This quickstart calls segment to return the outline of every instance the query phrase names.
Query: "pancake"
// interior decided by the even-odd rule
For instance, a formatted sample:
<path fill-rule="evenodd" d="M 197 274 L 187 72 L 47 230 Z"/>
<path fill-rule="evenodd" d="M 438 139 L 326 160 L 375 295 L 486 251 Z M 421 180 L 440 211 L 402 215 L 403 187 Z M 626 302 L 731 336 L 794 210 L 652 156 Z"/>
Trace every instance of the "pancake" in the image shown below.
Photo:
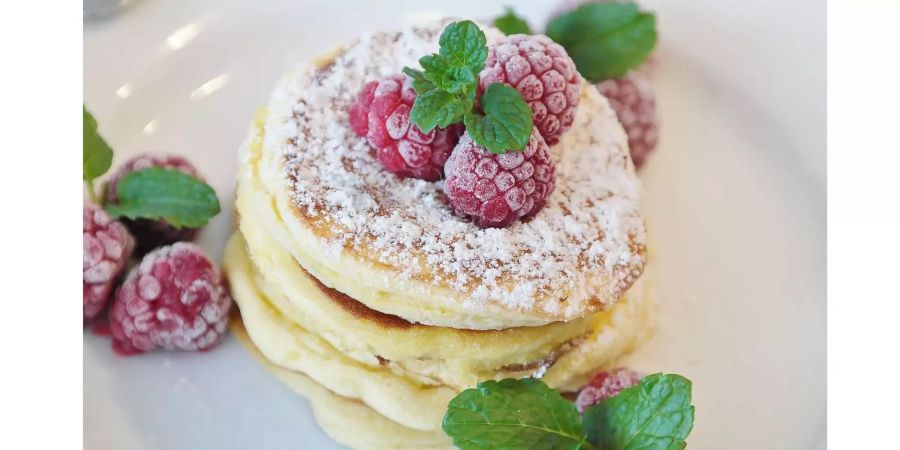
<path fill-rule="evenodd" d="M 401 377 L 384 368 L 366 365 L 344 355 L 319 336 L 284 317 L 271 303 L 255 283 L 251 265 L 242 251 L 239 239 L 231 239 L 226 247 L 223 266 L 229 280 L 232 295 L 238 305 L 242 322 L 255 346 L 271 363 L 288 370 L 304 374 L 338 395 L 361 401 L 392 420 L 407 427 L 422 430 L 433 430 L 440 419 L 440 410 L 457 392 L 445 386 L 426 385 L 413 379 Z"/>
<path fill-rule="evenodd" d="M 453 448 L 449 437 L 439 430 L 423 431 L 405 427 L 384 417 L 363 403 L 334 394 L 305 375 L 287 370 L 271 363 L 260 353 L 248 336 L 240 319 L 234 318 L 231 325 L 232 333 L 244 344 L 266 369 L 271 372 L 290 389 L 306 398 L 310 403 L 315 417 L 321 428 L 338 443 L 359 450 L 449 450 Z"/>
<path fill-rule="evenodd" d="M 326 286 L 306 271 L 285 248 L 290 244 L 290 234 L 279 220 L 271 197 L 261 188 L 256 169 L 260 147 L 258 134 L 251 133 L 244 146 L 243 169 L 240 173 L 236 204 L 241 214 L 239 227 L 258 276 L 257 285 L 266 286 L 263 290 L 278 293 L 269 296 L 281 312 L 295 322 L 304 324 L 346 355 L 366 364 L 389 364 L 398 370 L 409 368 L 409 372 L 424 377 L 423 381 L 466 387 L 476 382 L 480 373 L 493 373 L 503 366 L 527 366 L 559 350 L 565 343 L 581 338 L 592 330 L 594 317 L 588 317 L 536 327 L 524 327 L 500 330 L 467 330 L 416 324 L 399 317 L 373 310 L 347 295 Z"/>
<path fill-rule="evenodd" d="M 437 38 L 447 21 L 367 35 L 291 71 L 277 86 L 269 104 L 257 174 L 289 238 L 279 242 L 312 277 L 372 309 L 416 323 L 462 329 L 502 329 L 575 320 L 611 308 L 640 275 L 646 260 L 645 229 L 639 213 L 640 186 L 629 156 L 626 137 L 606 99 L 594 89 L 583 88 L 573 126 L 551 150 L 556 166 L 556 189 L 536 218 L 501 229 L 482 229 L 454 215 L 442 199 L 441 183 L 399 178 L 382 169 L 365 140 L 355 135 L 348 125 L 348 107 L 364 82 L 416 65 L 420 57 L 437 50 Z M 501 36 L 494 28 L 483 27 L 490 42 Z M 239 212 L 247 220 L 257 220 L 239 207 Z"/>
<path fill-rule="evenodd" d="M 225 248 L 224 267 L 244 325 L 255 346 L 273 364 L 287 370 L 304 374 L 329 390 L 341 396 L 359 400 L 380 414 L 406 427 L 424 431 L 439 430 L 441 417 L 448 401 L 466 386 L 451 386 L 430 384 L 392 365 L 366 364 L 347 356 L 302 324 L 290 320 L 275 306 L 278 293 L 271 298 L 264 288 L 255 284 L 258 278 L 243 248 L 241 238 L 235 235 Z M 591 374 L 629 352 L 647 337 L 652 329 L 653 304 L 647 299 L 640 281 L 615 308 L 596 317 L 592 331 L 585 337 L 557 354 L 549 354 L 538 364 L 507 368 L 488 374 L 479 374 L 479 380 L 530 376 L 541 377 L 552 387 L 569 391 L 577 390 Z M 434 366 L 435 378 L 439 378 L 441 366 Z"/>

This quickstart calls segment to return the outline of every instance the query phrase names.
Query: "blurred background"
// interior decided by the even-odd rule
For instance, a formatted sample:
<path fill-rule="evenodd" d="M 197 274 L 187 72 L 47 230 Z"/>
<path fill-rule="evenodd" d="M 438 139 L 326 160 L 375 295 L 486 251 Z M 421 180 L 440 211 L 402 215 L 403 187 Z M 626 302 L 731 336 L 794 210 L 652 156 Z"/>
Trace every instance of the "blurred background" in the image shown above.
<path fill-rule="evenodd" d="M 825 446 L 825 166 L 826 12 L 824 2 L 809 0 L 758 2 L 715 0 L 643 0 L 641 6 L 657 13 L 659 67 L 654 78 L 661 122 L 660 145 L 641 172 L 659 295 L 663 303 L 659 335 L 627 362 L 643 370 L 683 373 L 693 379 L 697 419 L 689 447 L 703 449 L 819 449 Z M 511 4 L 539 31 L 559 4 L 555 1 L 428 0 L 360 1 L 258 0 L 84 0 L 84 99 L 116 153 L 113 166 L 139 152 L 176 152 L 188 155 L 219 194 L 224 208 L 199 239 L 211 255 L 219 256 L 229 231 L 237 149 L 256 110 L 265 103 L 278 77 L 292 65 L 362 32 L 449 15 L 488 20 Z M 257 366 L 234 341 L 202 358 L 155 354 L 127 361 L 114 359 L 106 342 L 87 337 L 84 354 L 85 442 L 87 449 L 121 448 L 121 442 L 132 442 L 132 448 L 298 448 L 329 448 L 330 441 L 318 431 L 305 405 Z"/>

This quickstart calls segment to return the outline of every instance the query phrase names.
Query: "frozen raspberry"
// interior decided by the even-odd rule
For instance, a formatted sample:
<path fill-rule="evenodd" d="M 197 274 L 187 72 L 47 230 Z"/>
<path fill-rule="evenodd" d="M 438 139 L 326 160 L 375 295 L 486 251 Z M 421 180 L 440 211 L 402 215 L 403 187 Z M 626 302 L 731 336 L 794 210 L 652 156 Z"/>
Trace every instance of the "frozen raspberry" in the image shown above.
<path fill-rule="evenodd" d="M 573 61 L 562 47 L 543 35 L 510 35 L 490 47 L 485 67 L 480 74 L 479 89 L 483 92 L 491 83 L 502 82 L 515 87 L 532 109 L 534 124 L 548 145 L 554 145 L 559 141 L 560 137 L 573 123 L 577 104 L 579 100 L 582 87 L 582 80 L 576 69 Z"/>
<path fill-rule="evenodd" d="M 591 381 L 579 392 L 575 403 L 579 412 L 582 412 L 589 407 L 594 405 L 607 398 L 615 396 L 619 392 L 640 382 L 644 375 L 628 368 L 618 368 L 597 373 Z"/>
<path fill-rule="evenodd" d="M 604 81 L 596 85 L 600 92 L 608 99 L 627 135 L 631 155 L 636 167 L 640 167 L 645 161 L 648 154 L 656 147 L 658 140 L 658 122 L 655 93 L 651 81 L 644 73 L 633 71 L 621 78 Z"/>
<path fill-rule="evenodd" d="M 369 144 L 376 149 L 379 160 L 385 169 L 402 177 L 411 177 L 435 182 L 442 177 L 444 165 L 463 130 L 460 124 L 451 125 L 445 129 L 437 128 L 426 134 L 415 125 L 410 123 L 409 114 L 416 98 L 411 79 L 401 74 L 395 74 L 366 84 L 359 93 L 349 112 L 351 128 L 360 136 L 365 136 Z"/>
<path fill-rule="evenodd" d="M 379 81 L 371 81 L 366 83 L 357 95 L 357 98 L 351 106 L 349 112 L 349 120 L 351 128 L 359 137 L 366 137 L 368 129 L 368 116 L 375 93 L 375 91 L 379 84 Z"/>
<path fill-rule="evenodd" d="M 138 266 L 131 270 L 116 295 L 110 314 L 110 323 L 114 350 L 121 355 L 139 354 L 159 347 L 167 350 L 206 351 L 215 346 L 224 336 L 232 300 L 217 269 L 200 248 L 191 243 L 180 242 L 169 246 L 161 247 L 147 254 Z"/>
<path fill-rule="evenodd" d="M 140 219 L 135 220 L 124 218 L 121 220 L 133 234 L 137 242 L 136 255 L 140 256 L 157 247 L 180 241 L 192 241 L 200 230 L 195 228 L 177 228 L 162 220 Z M 116 189 L 119 180 L 129 173 L 153 167 L 178 170 L 194 177 L 200 177 L 193 165 L 185 158 L 175 155 L 139 155 L 128 161 L 117 170 L 110 178 L 106 188 L 106 202 L 113 204 L 119 200 Z"/>
<path fill-rule="evenodd" d="M 463 135 L 447 162 L 445 169 L 447 177 L 444 186 L 444 191 L 453 210 L 457 215 L 472 219 L 475 224 L 481 227 L 505 227 L 517 219 L 531 217 L 541 209 L 555 186 L 555 167 L 550 158 L 549 149 L 542 136 L 535 128 L 524 151 L 493 154 L 475 143 L 467 133 Z"/>
<path fill-rule="evenodd" d="M 83 205 L 83 320 L 87 321 L 95 317 L 102 311 L 119 276 L 123 271 L 134 248 L 134 240 L 123 224 L 114 220 L 102 209 L 94 205 Z"/>

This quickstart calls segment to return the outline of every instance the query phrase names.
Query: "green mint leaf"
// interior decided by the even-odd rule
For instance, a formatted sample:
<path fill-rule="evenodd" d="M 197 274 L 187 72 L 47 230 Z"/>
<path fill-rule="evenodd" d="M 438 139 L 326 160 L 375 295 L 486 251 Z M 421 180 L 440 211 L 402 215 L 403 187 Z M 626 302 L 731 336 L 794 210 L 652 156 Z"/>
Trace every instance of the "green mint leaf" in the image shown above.
<path fill-rule="evenodd" d="M 546 32 L 549 37 L 563 46 L 574 61 L 580 73 L 589 80 L 596 81 L 619 77 L 643 63 L 654 48 L 657 38 L 655 16 L 651 13 L 640 11 L 635 3 L 613 3 L 590 3 L 582 5 L 575 10 L 556 17 L 548 24 Z"/>
<path fill-rule="evenodd" d="M 472 109 L 473 101 L 466 99 L 461 99 L 445 91 L 435 89 L 418 96 L 410 112 L 410 121 L 421 129 L 425 133 L 429 133 L 435 126 L 444 128 L 461 120 L 464 114 Z"/>
<path fill-rule="evenodd" d="M 474 22 L 467 20 L 449 24 L 443 31 L 439 39 L 440 55 L 448 59 L 452 66 L 458 68 L 466 68 L 474 74 L 479 73 L 484 67 L 488 52 L 486 37 Z"/>
<path fill-rule="evenodd" d="M 497 17 L 494 21 L 494 26 L 507 35 L 518 34 L 532 34 L 531 30 L 527 22 L 522 18 L 517 15 L 511 7 L 506 7 L 504 15 Z"/>
<path fill-rule="evenodd" d="M 589 39 L 601 37 L 611 31 L 627 25 L 641 12 L 635 2 L 592 2 L 581 5 L 573 10 L 555 17 L 547 24 L 546 34 L 561 45 L 568 46 Z"/>
<path fill-rule="evenodd" d="M 106 205 L 106 210 L 115 217 L 162 219 L 176 227 L 197 228 L 205 225 L 209 219 L 220 212 L 220 206 L 214 190 L 201 180 L 173 169 L 150 168 L 126 174 L 118 183 L 116 189 L 119 199 L 117 203 Z"/>
<path fill-rule="evenodd" d="M 578 413 L 573 403 L 563 398 L 541 381 L 527 378 L 521 380 L 505 379 L 498 382 L 493 380 L 479 383 L 476 388 L 464 390 L 449 402 L 448 409 L 443 420 L 442 428 L 453 440 L 454 445 L 462 450 L 523 449 L 577 450 L 585 443 L 585 437 Z"/>
<path fill-rule="evenodd" d="M 589 441 L 601 450 L 682 450 L 685 446 L 685 440 L 693 426 L 694 408 L 691 404 L 691 382 L 680 375 L 654 374 L 646 377 L 637 385 L 630 387 L 590 408 L 585 411 L 583 418 Z"/>
<path fill-rule="evenodd" d="M 464 116 L 465 125 L 468 133 L 472 136 L 476 143 L 486 148 L 491 152 L 497 154 L 504 153 L 508 151 L 522 151 L 528 143 L 533 127 L 532 110 L 516 90 L 508 85 L 500 83 L 493 83 L 486 89 L 481 99 L 481 105 L 484 112 L 483 116 L 473 113 L 469 113 Z"/>
<path fill-rule="evenodd" d="M 423 71 L 407 68 L 402 71 L 413 80 L 413 86 L 418 94 L 410 114 L 410 120 L 426 133 L 437 127 L 446 127 L 463 119 L 464 115 L 471 112 L 474 106 L 477 89 L 477 74 L 483 69 L 487 55 L 486 39 L 484 34 L 472 21 L 463 21 L 450 24 L 443 31 L 439 40 L 440 44 L 440 53 L 423 56 L 419 61 Z"/>
<path fill-rule="evenodd" d="M 421 95 L 435 88 L 434 84 L 426 79 L 421 71 L 407 67 L 403 68 L 402 72 L 411 78 L 413 82 L 413 87 L 417 94 Z"/>
<path fill-rule="evenodd" d="M 420 58 L 420 63 L 425 70 L 423 77 L 428 81 L 438 88 L 454 94 L 461 93 L 467 93 L 475 90 L 477 82 L 477 72 L 474 72 L 467 67 L 460 67 L 454 66 L 451 60 L 439 54 L 432 54 Z"/>
<path fill-rule="evenodd" d="M 99 134 L 97 130 L 97 122 L 83 105 L 83 180 L 89 182 L 103 175 L 110 167 L 113 154 L 112 150 L 102 137 Z"/>

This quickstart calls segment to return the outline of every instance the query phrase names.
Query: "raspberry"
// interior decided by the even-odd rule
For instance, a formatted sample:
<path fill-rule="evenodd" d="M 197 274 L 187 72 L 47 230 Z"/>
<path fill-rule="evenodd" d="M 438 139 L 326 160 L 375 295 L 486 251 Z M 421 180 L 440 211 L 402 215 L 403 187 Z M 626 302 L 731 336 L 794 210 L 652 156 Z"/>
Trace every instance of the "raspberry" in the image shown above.
<path fill-rule="evenodd" d="M 114 350 L 121 355 L 139 354 L 157 347 L 168 350 L 203 351 L 211 349 L 223 338 L 232 302 L 223 280 L 215 266 L 195 244 L 181 242 L 170 246 L 161 247 L 147 254 L 138 266 L 131 270 L 116 295 L 110 314 L 110 323 Z"/>
<path fill-rule="evenodd" d="M 454 124 L 445 129 L 437 128 L 426 134 L 415 125 L 410 123 L 409 115 L 416 96 L 411 79 L 401 74 L 395 74 L 370 82 L 363 86 L 349 112 L 350 127 L 360 136 L 365 136 L 369 144 L 376 149 L 379 160 L 385 169 L 402 177 L 412 177 L 434 182 L 442 177 L 444 165 L 463 130 L 462 124 Z"/>
<path fill-rule="evenodd" d="M 140 219 L 131 220 L 123 217 L 122 221 L 136 238 L 137 242 L 136 255 L 140 256 L 157 247 L 180 241 L 192 241 L 200 229 L 184 228 L 177 228 L 162 220 Z M 129 173 L 153 167 L 174 169 L 195 177 L 200 177 L 193 165 L 185 158 L 175 155 L 139 155 L 128 161 L 115 172 L 110 178 L 106 188 L 106 201 L 114 205 L 118 200 L 116 189 L 119 180 Z"/>
<path fill-rule="evenodd" d="M 113 220 L 105 211 L 94 205 L 84 205 L 83 210 L 83 309 L 84 321 L 94 318 L 102 311 L 119 276 L 123 271 L 134 248 L 134 240 L 122 223 Z"/>
<path fill-rule="evenodd" d="M 368 129 L 368 116 L 376 89 L 379 85 L 379 81 L 370 81 L 364 85 L 358 94 L 356 99 L 349 109 L 349 121 L 352 129 L 359 137 L 366 137 Z"/>
<path fill-rule="evenodd" d="M 579 392 L 575 403 L 579 412 L 582 412 L 589 407 L 594 405 L 607 398 L 613 397 L 621 391 L 638 383 L 644 375 L 627 368 L 618 368 L 607 371 L 598 372 L 586 387 Z"/>
<path fill-rule="evenodd" d="M 604 81 L 597 84 L 597 88 L 609 101 L 628 137 L 629 146 L 632 158 L 636 167 L 640 167 L 645 161 L 648 154 L 656 147 L 658 140 L 658 122 L 655 93 L 651 82 L 645 73 L 633 71 L 620 78 Z"/>
<path fill-rule="evenodd" d="M 471 219 L 480 227 L 505 227 L 518 218 L 524 219 L 533 216 L 542 208 L 555 186 L 555 166 L 551 160 L 548 147 L 540 133 L 535 128 L 524 151 L 493 154 L 475 143 L 467 133 L 463 135 L 447 162 L 445 169 L 447 178 L 444 185 L 444 191 L 453 210 L 457 215 Z"/>
<path fill-rule="evenodd" d="M 573 61 L 562 47 L 543 35 L 510 35 L 490 47 L 485 67 L 480 74 L 478 90 L 482 91 L 492 83 L 503 82 L 515 87 L 532 109 L 534 123 L 548 145 L 556 145 L 561 135 L 573 124 L 576 107 L 581 93 L 581 78 L 576 69 Z"/>

